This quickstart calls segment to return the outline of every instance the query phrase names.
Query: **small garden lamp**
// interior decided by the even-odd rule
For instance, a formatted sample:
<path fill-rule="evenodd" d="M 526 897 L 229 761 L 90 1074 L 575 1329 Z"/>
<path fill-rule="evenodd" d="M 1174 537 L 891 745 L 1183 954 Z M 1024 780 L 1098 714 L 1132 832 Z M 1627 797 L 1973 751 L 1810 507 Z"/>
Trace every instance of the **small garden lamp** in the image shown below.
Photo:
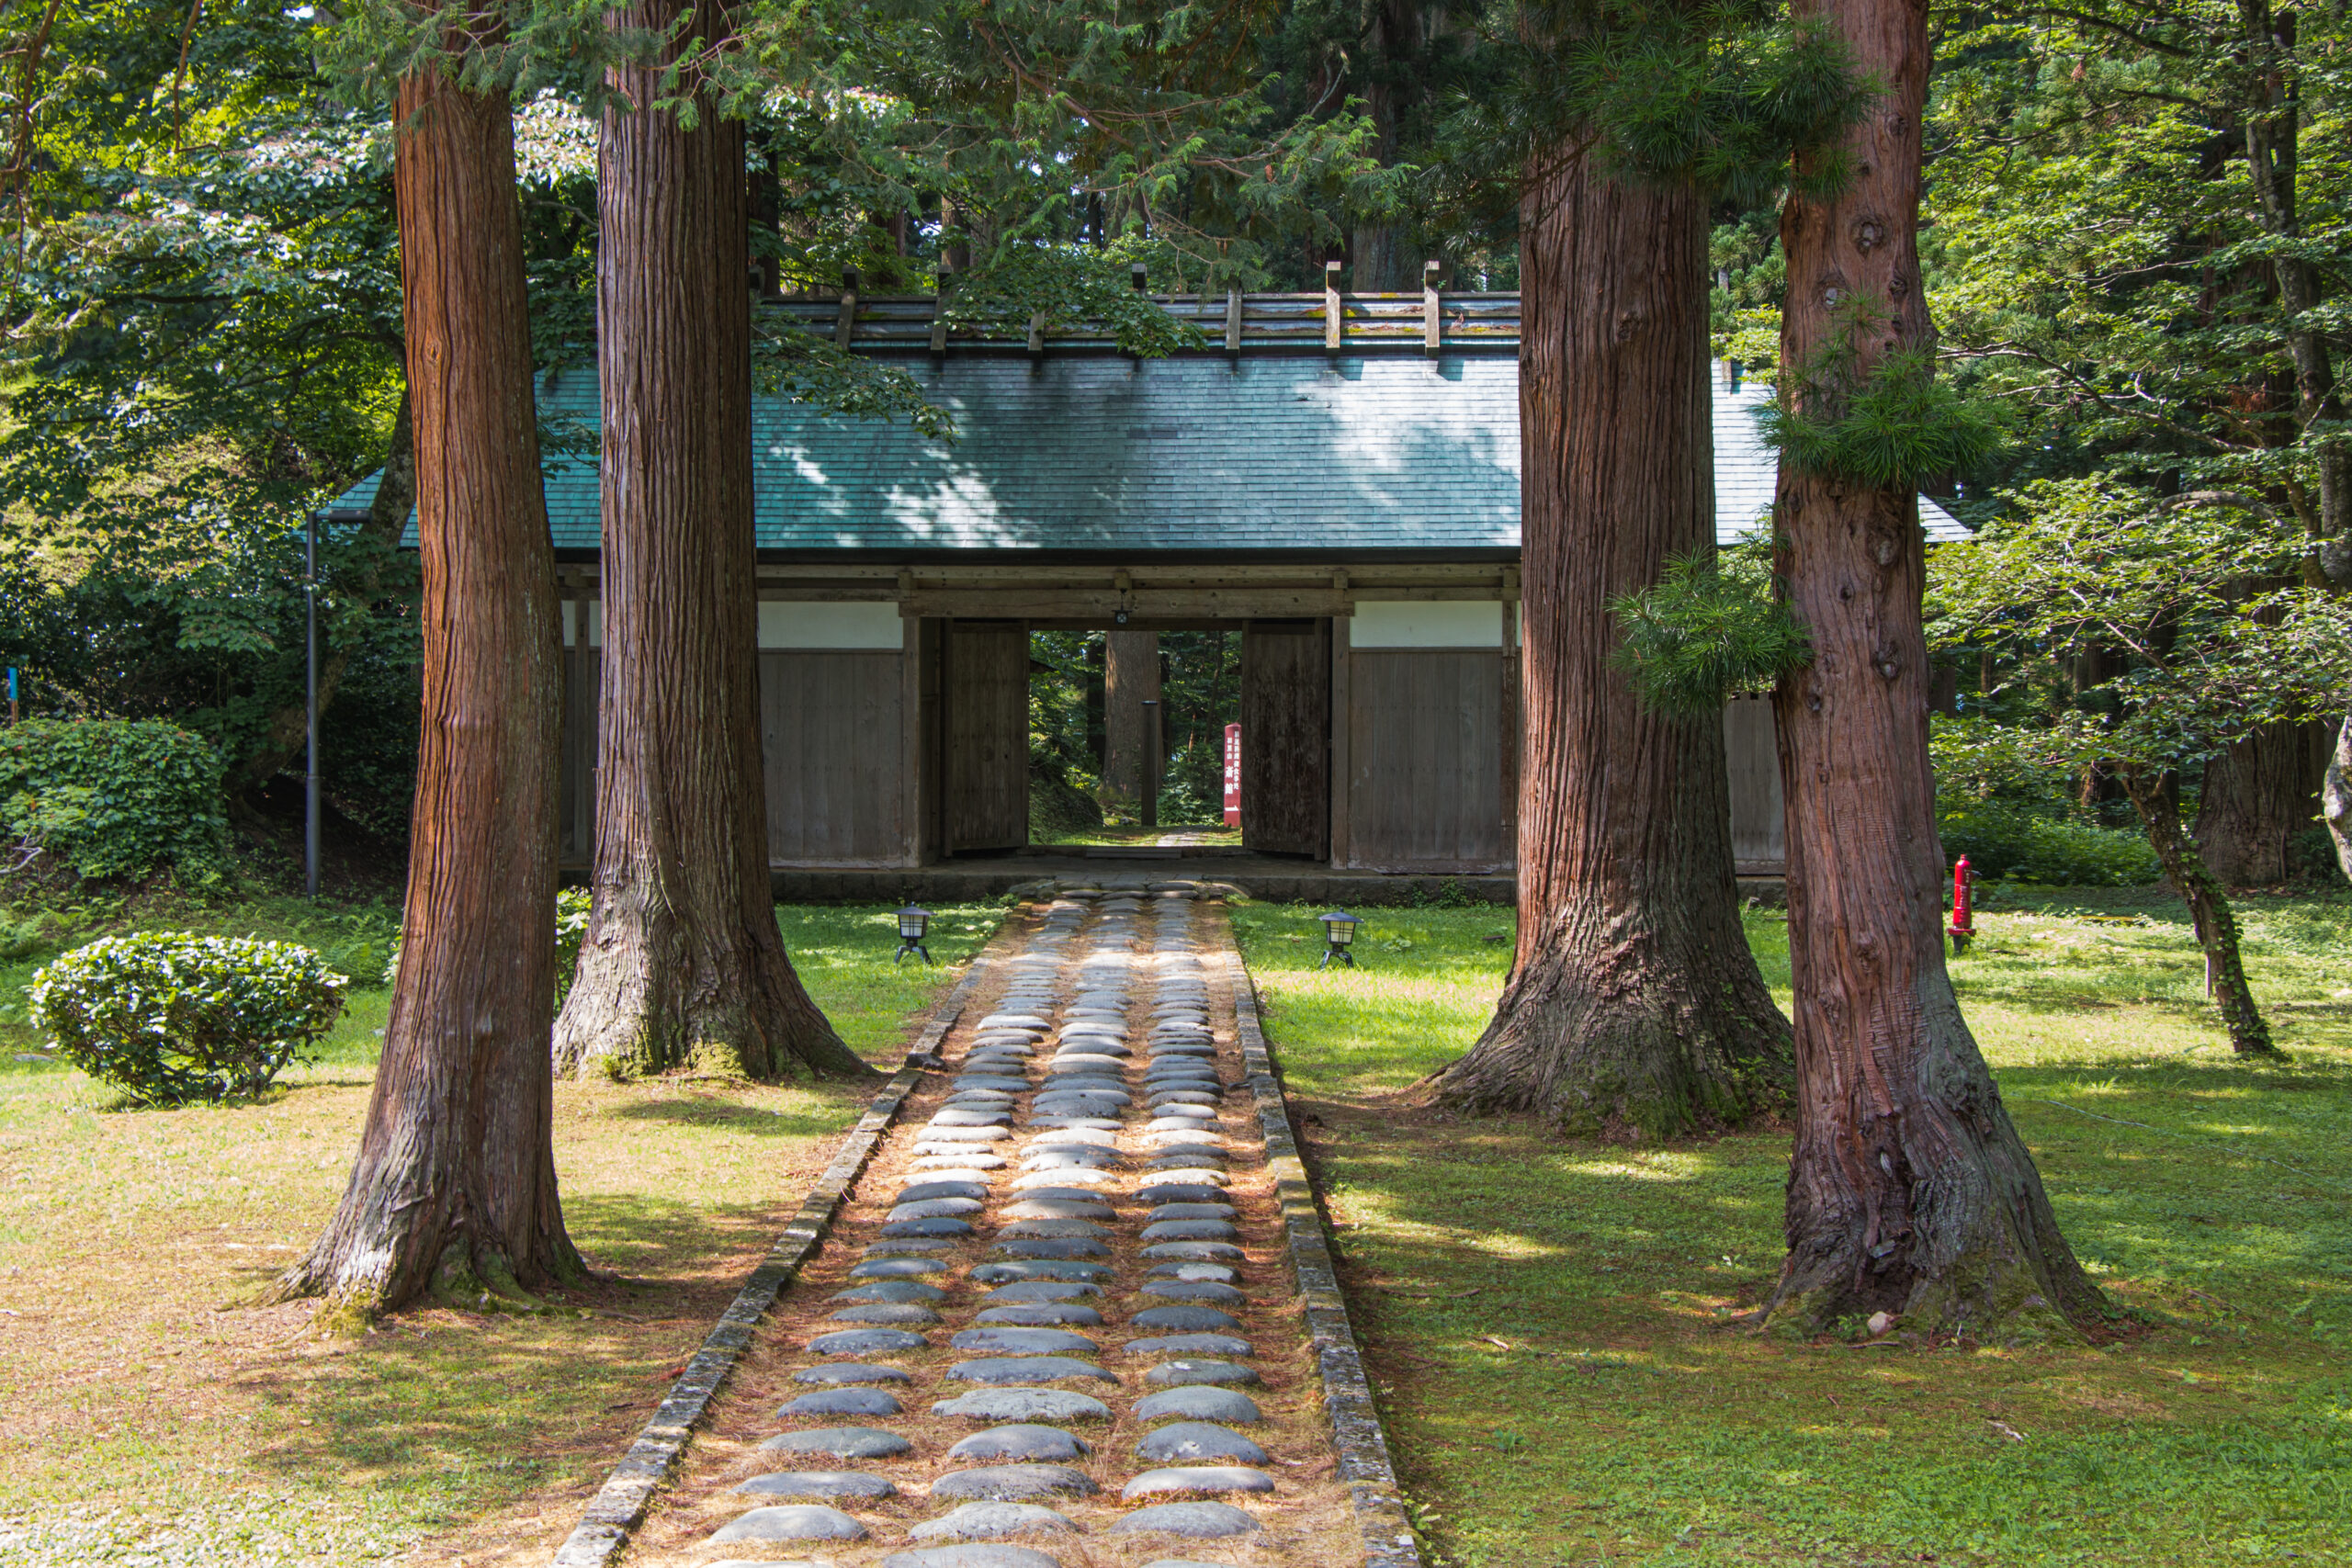
<path fill-rule="evenodd" d="M 900 945 L 894 956 L 894 964 L 911 953 L 921 953 L 925 964 L 933 963 L 924 944 L 924 938 L 931 912 L 910 905 L 896 911 Z"/>
<path fill-rule="evenodd" d="M 1351 967 L 1356 966 L 1351 948 L 1361 922 L 1359 918 L 1347 912 L 1336 910 L 1317 917 L 1324 926 L 1326 934 L 1326 950 L 1318 968 L 1327 966 L 1336 958 Z"/>

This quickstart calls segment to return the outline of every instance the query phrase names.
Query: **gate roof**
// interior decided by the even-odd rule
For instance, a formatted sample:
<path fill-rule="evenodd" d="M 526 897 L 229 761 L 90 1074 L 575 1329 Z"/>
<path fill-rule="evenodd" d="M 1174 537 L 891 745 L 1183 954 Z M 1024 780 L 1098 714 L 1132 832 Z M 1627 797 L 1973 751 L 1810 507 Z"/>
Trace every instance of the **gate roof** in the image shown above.
<path fill-rule="evenodd" d="M 1348 297 L 1348 332 L 1338 352 L 1327 349 L 1317 297 L 1252 297 L 1251 320 L 1271 325 L 1216 348 L 1147 359 L 1125 355 L 1082 325 L 1057 338 L 956 340 L 928 353 L 929 302 L 874 301 L 867 342 L 842 333 L 856 350 L 894 360 L 954 422 L 956 440 L 929 438 L 904 423 L 839 418 L 778 397 L 754 400 L 756 543 L 769 558 L 1015 556 L 1481 559 L 1515 558 L 1521 542 L 1517 300 L 1511 296 L 1449 296 L 1455 329 L 1429 355 L 1418 296 Z M 1772 496 L 1776 459 L 1757 439 L 1750 414 L 1768 394 L 1752 383 L 1735 391 L 1720 373 L 1714 379 L 1716 534 L 1726 544 L 1757 526 Z M 568 557 L 594 554 L 599 542 L 600 493 L 594 458 L 550 457 L 545 486 L 554 546 Z M 580 367 L 541 386 L 542 415 L 594 430 L 600 412 L 594 369 Z M 831 329 L 840 303 L 807 300 L 781 308 L 788 321 Z M 1922 497 L 1921 516 L 1931 539 L 1968 536 L 1949 513 Z M 335 512 L 364 510 L 375 492 L 374 475 L 336 499 Z M 1206 306 L 1179 299 L 1168 307 L 1216 325 Z"/>

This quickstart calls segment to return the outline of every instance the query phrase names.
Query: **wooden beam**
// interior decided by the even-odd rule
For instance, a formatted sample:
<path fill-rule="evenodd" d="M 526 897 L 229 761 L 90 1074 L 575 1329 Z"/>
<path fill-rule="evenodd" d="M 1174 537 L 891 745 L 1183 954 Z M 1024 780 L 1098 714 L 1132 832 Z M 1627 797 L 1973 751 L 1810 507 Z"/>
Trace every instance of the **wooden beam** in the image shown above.
<path fill-rule="evenodd" d="M 1442 264 L 1437 260 L 1429 260 L 1424 265 L 1422 299 L 1423 310 L 1423 344 L 1425 355 L 1432 358 L 1440 356 L 1442 350 L 1442 300 L 1439 285 Z"/>
<path fill-rule="evenodd" d="M 1349 618 L 1342 613 L 1330 621 L 1330 724 L 1329 851 L 1332 868 L 1346 869 L 1351 863 L 1351 840 L 1349 808 L 1352 766 L 1350 717 L 1351 658 Z"/>
<path fill-rule="evenodd" d="M 1343 344 L 1343 308 L 1339 286 L 1341 265 L 1338 260 L 1326 262 L 1324 272 L 1324 340 L 1327 353 L 1338 353 Z"/>
<path fill-rule="evenodd" d="M 1108 620 L 1123 610 L 1136 617 L 1198 619 L 1311 617 L 1348 614 L 1345 596 L 1328 589 L 1220 589 L 1177 591 L 1138 589 L 1125 594 L 1104 589 L 921 589 L 900 600 L 901 615 L 977 618 L 1035 618 Z"/>

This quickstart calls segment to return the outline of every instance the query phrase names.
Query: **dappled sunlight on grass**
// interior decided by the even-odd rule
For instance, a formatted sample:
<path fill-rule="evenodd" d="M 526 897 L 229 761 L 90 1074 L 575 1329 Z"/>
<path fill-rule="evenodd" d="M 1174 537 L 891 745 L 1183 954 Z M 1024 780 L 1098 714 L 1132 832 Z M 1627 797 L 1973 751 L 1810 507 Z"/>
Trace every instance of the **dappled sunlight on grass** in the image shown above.
<path fill-rule="evenodd" d="M 2283 1066 L 2236 1060 L 2201 997 L 2201 965 L 2175 903 L 2132 891 L 2055 894 L 1984 916 L 1985 937 L 1953 969 L 1965 1008 L 2075 1248 L 2116 1304 L 2141 1315 L 2138 1333 L 2107 1347 L 1913 1348 L 1897 1343 L 1792 1345 L 1741 1325 L 1779 1270 L 1787 1137 L 1753 1133 L 1649 1149 L 1577 1143 L 1524 1122 L 1457 1122 L 1399 1112 L 1392 1094 L 1465 1051 L 1482 1031 L 1509 960 L 1498 910 L 1374 910 L 1364 974 L 1312 970 L 1311 909 L 1245 908 L 1243 942 L 1343 1250 L 1346 1280 L 1406 1483 L 1435 1556 L 1464 1568 L 1547 1568 L 1563 1563 L 1849 1564 L 1927 1559 L 1979 1564 L 2199 1564 L 2245 1559 L 2351 1562 L 2352 1252 L 2352 1030 L 2340 1005 L 2306 1005 L 2346 985 L 2344 902 L 2245 900 L 2266 944 L 2254 976 L 2292 1060 Z M 1774 911 L 1749 910 L 1747 926 L 1767 979 L 1786 998 L 1786 926 Z"/>
<path fill-rule="evenodd" d="M 360 988 L 315 1063 L 292 1068 L 257 1102 L 157 1111 L 123 1108 L 112 1091 L 58 1062 L 0 1059 L 0 1348 L 14 1363 L 10 1424 L 0 1443 L 11 1487 L 0 1564 L 129 1560 L 168 1529 L 192 1562 L 376 1562 L 458 1530 L 454 1550 L 477 1562 L 484 1541 L 544 1561 L 594 1483 L 618 1456 L 864 1108 L 865 1089 L 797 1083 L 765 1085 L 686 1075 L 633 1083 L 565 1082 L 557 1086 L 555 1144 L 567 1225 L 585 1258 L 617 1278 L 549 1294 L 554 1315 L 494 1318 L 435 1308 L 406 1313 L 359 1340 L 321 1341 L 308 1328 L 309 1308 L 243 1305 L 311 1242 L 343 1191 L 372 1082 L 389 994 Z M 782 909 L 779 927 L 810 992 L 848 1042 L 881 1064 L 896 1064 L 912 1024 L 1001 919 L 992 905 L 939 909 L 930 943 L 940 965 L 891 964 L 897 941 L 887 910 Z M 294 939 L 355 924 L 276 902 L 212 911 L 212 927 Z M 0 1044 L 13 1059 L 39 1044 L 6 1010 L 44 953 L 0 967 Z"/>

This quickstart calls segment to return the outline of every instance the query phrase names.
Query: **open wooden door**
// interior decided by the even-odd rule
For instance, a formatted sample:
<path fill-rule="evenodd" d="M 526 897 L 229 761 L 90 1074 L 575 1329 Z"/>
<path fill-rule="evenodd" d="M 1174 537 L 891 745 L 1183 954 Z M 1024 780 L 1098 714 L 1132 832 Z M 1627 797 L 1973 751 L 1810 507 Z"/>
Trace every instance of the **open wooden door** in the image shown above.
<path fill-rule="evenodd" d="M 1245 849 L 1324 857 L 1329 853 L 1329 643 L 1326 621 L 1249 621 L 1244 630 L 1241 690 L 1242 760 L 1241 818 Z"/>
<path fill-rule="evenodd" d="M 1021 622 L 948 622 L 944 658 L 945 774 L 942 803 L 944 852 L 1015 849 L 1026 844 L 1028 832 L 1028 636 Z"/>

